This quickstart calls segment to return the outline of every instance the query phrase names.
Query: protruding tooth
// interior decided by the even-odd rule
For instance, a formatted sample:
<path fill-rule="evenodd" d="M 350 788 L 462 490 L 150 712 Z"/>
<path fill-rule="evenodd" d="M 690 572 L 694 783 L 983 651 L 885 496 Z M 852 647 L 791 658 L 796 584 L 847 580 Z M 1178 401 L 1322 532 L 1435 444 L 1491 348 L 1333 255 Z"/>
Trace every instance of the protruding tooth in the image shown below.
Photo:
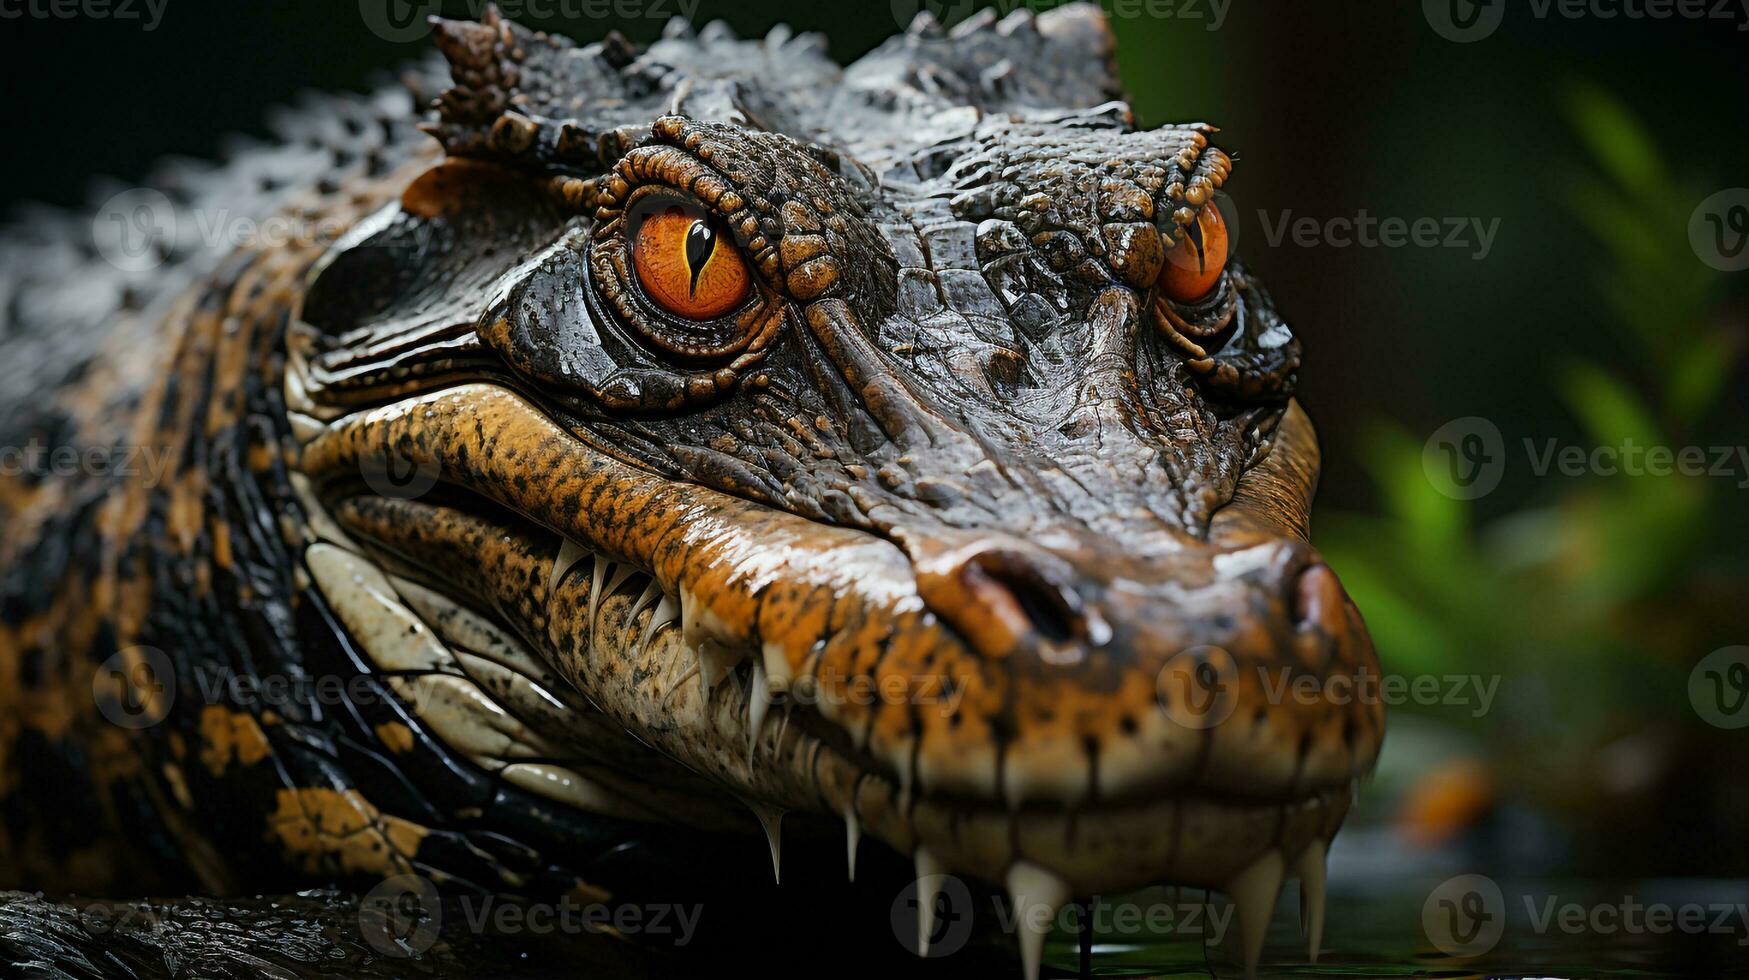
<path fill-rule="evenodd" d="M 604 597 L 617 591 L 623 583 L 638 571 L 633 565 L 621 563 L 613 566 L 612 573 L 607 582 Z"/>
<path fill-rule="evenodd" d="M 756 802 L 747 802 L 764 828 L 768 841 L 773 865 L 774 881 L 781 884 L 781 823 L 785 813 L 783 809 Z"/>
<path fill-rule="evenodd" d="M 1014 908 L 1015 923 L 1020 935 L 1025 980 L 1038 980 L 1044 943 L 1058 910 L 1071 898 L 1071 888 L 1067 881 L 1053 872 L 1021 860 L 1012 866 L 1007 875 L 1007 885 Z M 1049 914 L 1040 914 L 1030 910 L 1044 906 Z"/>
<path fill-rule="evenodd" d="M 698 598 L 682 591 L 680 595 L 680 617 L 683 642 L 695 652 L 699 662 L 701 687 L 707 701 L 714 687 L 740 662 L 741 655 L 731 650 L 715 639 L 705 622 L 708 612 Z"/>
<path fill-rule="evenodd" d="M 700 678 L 707 698 L 718 683 L 731 674 L 736 665 L 740 662 L 741 656 L 714 640 L 705 640 L 696 648 L 700 670 Z"/>
<path fill-rule="evenodd" d="M 1315 964 L 1319 957 L 1325 916 L 1326 870 L 1327 844 L 1321 840 L 1314 840 L 1302 853 L 1296 863 L 1296 874 L 1299 880 L 1302 929 L 1308 940 L 1310 961 Z"/>
<path fill-rule="evenodd" d="M 700 666 L 695 662 L 690 668 L 675 681 L 663 698 L 662 704 L 665 708 L 676 692 L 689 680 L 700 673 Z"/>
<path fill-rule="evenodd" d="M 777 733 L 774 742 L 774 754 L 781 754 L 785 735 L 792 714 L 789 704 L 784 708 Z"/>
<path fill-rule="evenodd" d="M 1285 861 L 1281 852 L 1272 849 L 1263 855 L 1246 870 L 1234 878 L 1225 889 L 1236 905 L 1244 951 L 1245 976 L 1254 979 L 1274 907 L 1284 877 Z"/>
<path fill-rule="evenodd" d="M 566 538 L 562 540 L 561 546 L 553 565 L 549 581 L 549 591 L 554 590 L 566 574 L 584 559 L 593 556 L 591 551 Z"/>
<path fill-rule="evenodd" d="M 658 585 L 653 578 L 647 584 L 628 612 L 626 618 L 628 622 L 633 619 L 662 594 Z"/>
<path fill-rule="evenodd" d="M 942 878 L 946 869 L 927 849 L 919 847 L 914 854 L 917 885 L 918 919 L 918 955 L 928 957 L 929 939 L 934 930 L 934 916 Z"/>
<path fill-rule="evenodd" d="M 846 824 L 848 868 L 848 881 L 855 882 L 857 857 L 861 833 L 859 819 L 853 802 L 845 806 L 844 817 Z"/>
<path fill-rule="evenodd" d="M 748 719 L 750 732 L 749 757 L 750 764 L 755 756 L 762 726 L 768 714 L 771 698 L 764 665 L 761 657 L 754 657 L 752 668 L 752 683 L 749 699 Z"/>
<path fill-rule="evenodd" d="M 664 593 L 654 612 L 649 619 L 643 632 L 638 649 L 640 655 L 647 651 L 650 642 L 657 630 L 674 620 L 678 614 L 678 609 L 673 599 Z M 652 580 L 652 586 L 656 585 Z"/>
<path fill-rule="evenodd" d="M 589 599 L 589 623 L 591 637 L 595 635 L 596 616 L 603 591 L 605 573 L 607 568 L 611 563 L 603 559 L 598 559 L 593 563 L 591 589 Z"/>

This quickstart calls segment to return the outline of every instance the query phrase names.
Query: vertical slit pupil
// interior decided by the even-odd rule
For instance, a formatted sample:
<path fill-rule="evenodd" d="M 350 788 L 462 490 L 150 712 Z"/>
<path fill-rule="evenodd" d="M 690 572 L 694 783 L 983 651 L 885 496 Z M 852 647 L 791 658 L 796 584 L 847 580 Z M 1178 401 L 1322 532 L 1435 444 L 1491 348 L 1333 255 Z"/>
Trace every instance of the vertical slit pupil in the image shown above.
<path fill-rule="evenodd" d="M 1198 259 L 1198 273 L 1206 271 L 1206 256 L 1204 236 L 1201 226 L 1200 214 L 1197 219 L 1192 221 L 1187 228 L 1187 236 L 1194 245 Z"/>
<path fill-rule="evenodd" d="M 704 267 L 713 253 L 716 245 L 716 237 L 705 220 L 695 220 L 688 230 L 685 245 L 687 262 L 691 276 L 690 291 L 696 294 L 698 281 Z"/>

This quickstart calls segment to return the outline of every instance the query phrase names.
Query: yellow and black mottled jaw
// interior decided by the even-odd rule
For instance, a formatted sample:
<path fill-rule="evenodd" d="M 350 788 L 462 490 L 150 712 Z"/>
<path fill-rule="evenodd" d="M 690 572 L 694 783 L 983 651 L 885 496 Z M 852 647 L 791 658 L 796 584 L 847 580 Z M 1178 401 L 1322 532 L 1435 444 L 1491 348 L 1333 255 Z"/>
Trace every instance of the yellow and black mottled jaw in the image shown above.
<path fill-rule="evenodd" d="M 944 593 L 899 546 L 863 531 L 833 527 L 621 464 L 582 445 L 520 396 L 497 385 L 467 384 L 336 419 L 305 447 L 305 470 L 333 521 L 334 552 L 312 558 L 324 589 L 385 670 L 409 668 L 406 634 L 379 626 L 397 604 L 440 634 L 471 618 L 584 704 L 602 719 L 529 714 L 511 698 L 500 706 L 518 725 L 457 714 L 458 698 L 435 702 L 453 740 L 469 747 L 500 740 L 476 759 L 574 806 L 621 815 L 681 814 L 720 830 L 740 799 L 774 832 L 784 810 L 842 816 L 854 845 L 864 832 L 916 857 L 920 876 L 937 870 L 981 877 L 1042 902 L 1168 881 L 1228 889 L 1253 924 L 1287 871 L 1318 887 L 1323 852 L 1375 757 L 1382 723 L 1376 705 L 1282 698 L 1279 692 L 1355 681 L 1377 668 L 1358 615 L 1297 535 L 1317 460 L 1304 415 L 1291 408 L 1273 454 L 1249 473 L 1205 544 L 1150 589 L 1143 564 L 1118 558 L 1094 629 L 1051 625 L 1012 564 L 1039 547 L 1010 542 L 1001 567 L 979 550 L 962 559 L 961 588 Z M 646 764 L 650 779 L 615 785 L 552 762 L 556 744 L 591 760 L 651 750 L 674 765 Z M 367 477 L 385 457 L 443 478 L 421 493 L 384 492 Z M 358 600 L 359 575 L 377 584 L 369 601 Z M 540 765 L 515 763 L 519 739 Z"/>

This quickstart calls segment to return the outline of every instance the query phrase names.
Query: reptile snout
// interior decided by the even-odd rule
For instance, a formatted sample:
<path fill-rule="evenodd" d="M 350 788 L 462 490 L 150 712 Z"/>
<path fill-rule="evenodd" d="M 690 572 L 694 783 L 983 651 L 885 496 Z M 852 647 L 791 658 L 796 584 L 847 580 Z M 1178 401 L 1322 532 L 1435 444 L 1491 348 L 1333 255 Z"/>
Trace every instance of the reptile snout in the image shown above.
<path fill-rule="evenodd" d="M 1370 706 L 1323 697 L 1337 674 L 1343 687 L 1372 664 L 1370 641 L 1337 577 L 1310 546 L 1293 538 L 1263 538 L 1226 546 L 1179 535 L 1166 542 L 1041 530 L 1027 537 L 942 532 L 899 536 L 913 561 L 923 605 L 965 646 L 969 659 L 936 668 L 970 690 L 1000 692 L 987 712 L 972 700 L 956 710 L 983 714 L 921 724 L 920 769 L 931 777 L 926 789 L 963 792 L 995 784 L 1006 801 L 1077 805 L 1090 801 L 1159 796 L 1215 786 L 1263 799 L 1289 799 L 1348 782 L 1367 755 L 1348 751 L 1358 734 L 1377 728 Z M 1209 765 L 1214 755 L 1232 757 L 1235 767 Z M 988 737 L 997 741 L 994 754 L 971 741 Z"/>

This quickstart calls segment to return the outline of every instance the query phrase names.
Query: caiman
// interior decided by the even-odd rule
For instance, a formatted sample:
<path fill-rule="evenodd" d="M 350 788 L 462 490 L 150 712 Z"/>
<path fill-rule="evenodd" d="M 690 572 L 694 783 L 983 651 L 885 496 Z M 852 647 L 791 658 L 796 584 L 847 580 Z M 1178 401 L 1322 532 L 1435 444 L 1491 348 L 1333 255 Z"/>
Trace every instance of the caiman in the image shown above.
<path fill-rule="evenodd" d="M 1367 699 L 1301 695 L 1362 683 L 1379 665 L 1359 612 L 1306 538 L 1320 450 L 1294 394 L 1301 346 L 1235 249 L 1215 197 L 1235 167 L 1208 124 L 1139 129 L 1116 81 L 1113 38 L 1097 7 L 1078 5 L 943 26 L 927 15 L 847 68 L 828 59 L 823 38 L 780 30 L 756 41 L 677 23 L 642 50 L 616 33 L 584 46 L 503 20 L 435 21 L 436 58 L 372 97 L 317 98 L 278 119 L 282 142 L 237 147 L 221 165 L 167 164 L 149 183 L 177 218 L 146 262 L 104 262 L 106 222 L 46 216 L 8 231 L 0 280 L 0 408 L 12 466 L 0 497 L 0 886 L 74 894 L 207 894 L 370 884 L 396 874 L 490 894 L 635 897 L 643 881 L 686 879 L 699 840 L 766 833 L 780 879 L 782 829 L 842 822 L 853 876 L 861 837 L 914 859 L 926 937 L 943 875 L 1007 890 L 1027 909 L 1166 882 L 1226 891 L 1236 902 L 1244 960 L 1253 968 L 1284 877 L 1298 877 L 1314 956 L 1323 919 L 1324 854 L 1383 738 L 1382 708 Z M 1042 934 L 1019 925 L 1023 970 L 1038 974 Z M 190 232 L 247 219 L 255 235 Z"/>

